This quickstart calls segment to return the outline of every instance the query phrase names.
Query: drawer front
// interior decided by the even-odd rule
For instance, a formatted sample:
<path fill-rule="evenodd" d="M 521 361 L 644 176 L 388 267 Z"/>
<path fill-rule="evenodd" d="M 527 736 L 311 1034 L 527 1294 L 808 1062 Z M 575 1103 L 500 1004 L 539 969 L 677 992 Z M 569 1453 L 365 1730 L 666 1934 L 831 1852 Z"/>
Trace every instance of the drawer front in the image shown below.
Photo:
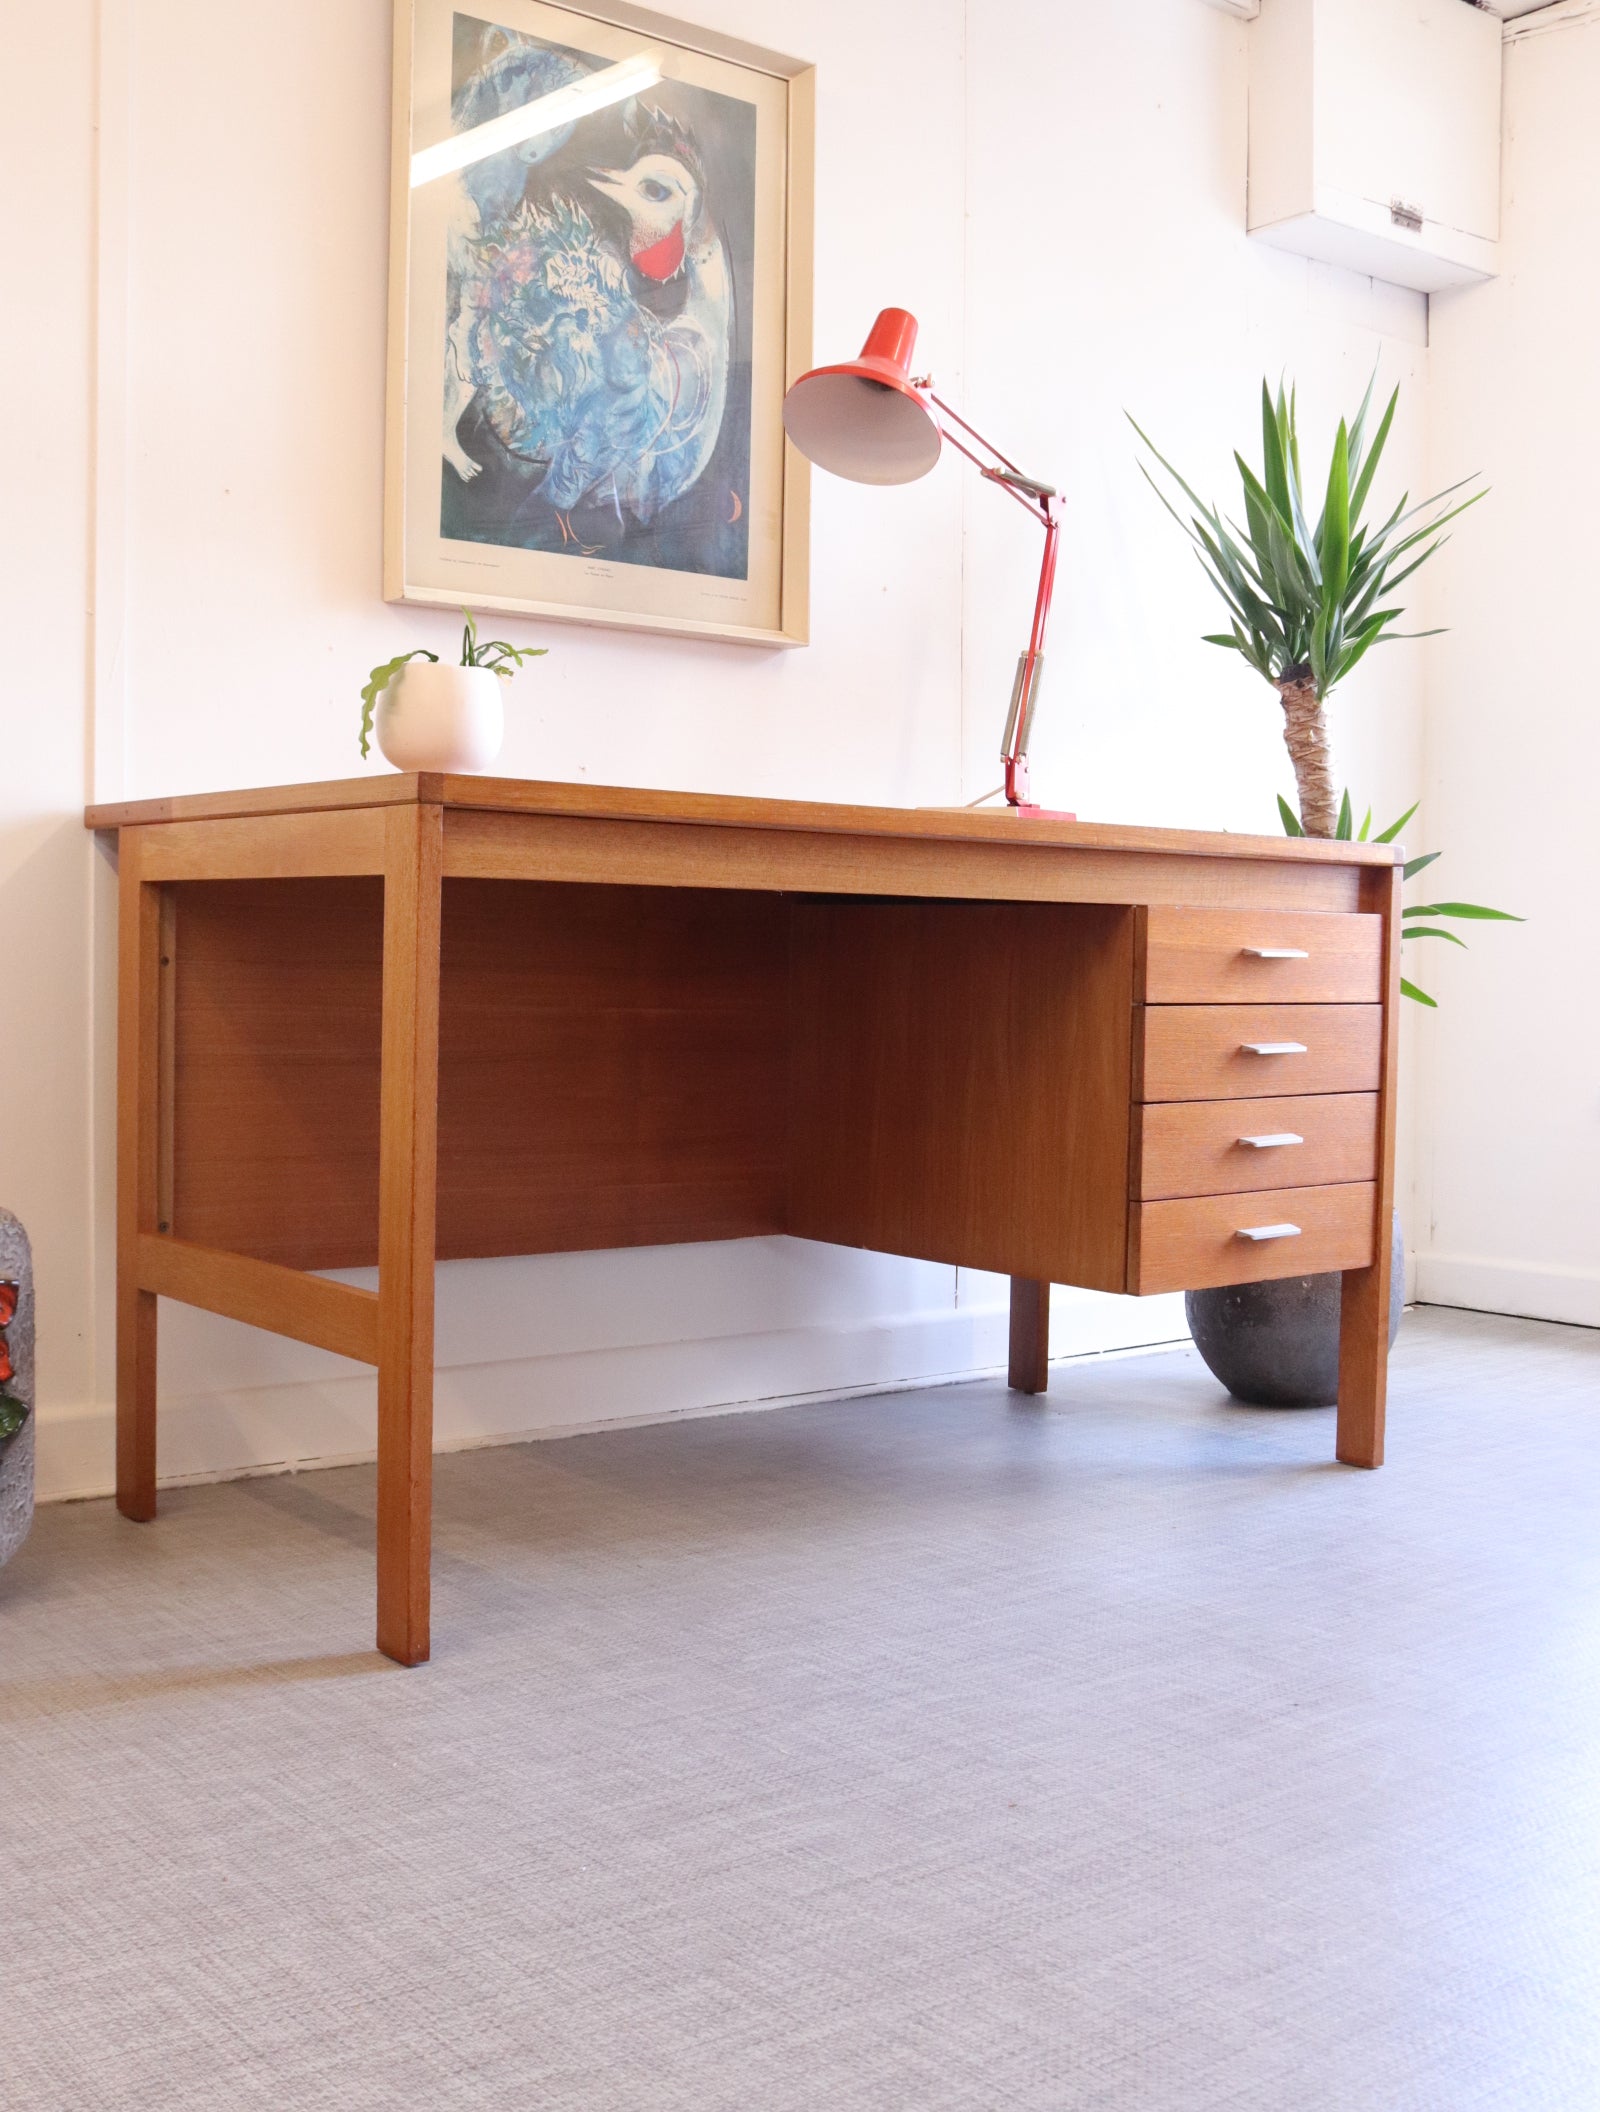
<path fill-rule="evenodd" d="M 1152 906 L 1144 912 L 1142 996 L 1149 1003 L 1257 1003 L 1264 1002 L 1370 1003 L 1381 999 L 1382 919 L 1375 915 L 1285 911 L 1248 911 Z"/>
<path fill-rule="evenodd" d="M 1146 1006 L 1136 1010 L 1136 1098 L 1146 1102 L 1272 1097 L 1375 1091 L 1379 1084 L 1383 1007 L 1376 1005 Z"/>
<path fill-rule="evenodd" d="M 1148 1202 L 1135 1205 L 1130 1235 L 1129 1287 L 1139 1294 L 1205 1288 L 1368 1266 L 1374 1255 L 1375 1183 L 1363 1183 Z M 1283 1228 L 1283 1236 L 1251 1240 L 1244 1233 Z"/>
<path fill-rule="evenodd" d="M 1374 1180 L 1377 1172 L 1377 1096 L 1372 1092 L 1314 1096 L 1175 1102 L 1148 1105 L 1137 1111 L 1137 1144 L 1132 1194 L 1149 1200 L 1201 1196 Z"/>

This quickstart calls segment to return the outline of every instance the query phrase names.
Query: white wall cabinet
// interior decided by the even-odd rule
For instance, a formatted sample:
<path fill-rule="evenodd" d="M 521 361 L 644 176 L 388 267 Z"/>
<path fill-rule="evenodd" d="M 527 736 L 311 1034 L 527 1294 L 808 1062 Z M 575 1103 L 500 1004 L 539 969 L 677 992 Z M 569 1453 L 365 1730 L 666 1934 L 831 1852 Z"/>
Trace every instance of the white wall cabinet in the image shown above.
<path fill-rule="evenodd" d="M 1263 0 L 1250 36 L 1248 228 L 1253 236 L 1279 247 L 1425 292 L 1492 277 L 1497 270 L 1502 26 L 1495 16 L 1459 0 Z"/>

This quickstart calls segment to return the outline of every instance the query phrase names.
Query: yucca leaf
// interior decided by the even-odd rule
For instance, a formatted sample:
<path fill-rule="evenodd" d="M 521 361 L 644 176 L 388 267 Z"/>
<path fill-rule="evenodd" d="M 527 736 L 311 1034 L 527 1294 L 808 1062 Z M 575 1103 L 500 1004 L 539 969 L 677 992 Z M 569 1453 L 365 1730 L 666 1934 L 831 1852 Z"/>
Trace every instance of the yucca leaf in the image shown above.
<path fill-rule="evenodd" d="M 1466 486 L 1473 481 L 1473 476 L 1469 475 L 1443 488 L 1429 498 L 1413 505 L 1408 503 L 1409 493 L 1404 496 L 1401 503 L 1402 507 L 1391 525 L 1399 525 L 1419 514 L 1427 511 Z M 1487 487 L 1476 496 L 1487 496 Z"/>
<path fill-rule="evenodd" d="M 1351 496 L 1350 507 L 1352 518 L 1359 517 L 1368 495 L 1374 476 L 1391 428 L 1398 401 L 1399 390 L 1397 385 L 1392 394 L 1368 455 L 1358 468 L 1353 458 L 1351 468 L 1356 480 Z"/>
<path fill-rule="evenodd" d="M 1519 916 L 1480 905 L 1462 902 L 1443 902 L 1430 905 L 1415 905 L 1405 911 L 1407 917 L 1419 916 L 1428 917 L 1440 916 L 1463 919 L 1510 921 L 1522 922 L 1527 920 Z"/>
<path fill-rule="evenodd" d="M 1378 367 L 1375 363 L 1360 405 L 1349 430 L 1349 453 L 1350 471 L 1353 478 L 1358 475 L 1361 464 L 1366 419 L 1370 408 L 1377 379 Z"/>
<path fill-rule="evenodd" d="M 1139 465 L 1141 473 L 1154 492 L 1163 506 L 1169 513 L 1186 535 L 1189 535 L 1193 540 L 1193 530 L 1163 492 L 1143 463 Z M 1177 481 L 1181 484 L 1183 480 L 1179 479 Z M 1197 500 L 1195 502 L 1197 505 L 1201 503 Z M 1184 486 L 1186 492 L 1188 488 Z"/>
<path fill-rule="evenodd" d="M 1422 854 L 1405 862 L 1403 869 L 1403 878 L 1409 880 L 1438 859 L 1443 853 L 1437 852 Z"/>
<path fill-rule="evenodd" d="M 1366 812 L 1357 837 L 1357 841 L 1366 842 L 1369 836 L 1373 815 L 1370 805 Z"/>
<path fill-rule="evenodd" d="M 1447 535 L 1441 537 L 1423 549 L 1407 564 L 1397 571 L 1390 571 L 1389 566 L 1393 561 L 1388 559 L 1380 570 L 1376 585 L 1386 594 L 1394 590 L 1449 542 L 1451 538 Z"/>
<path fill-rule="evenodd" d="M 1196 508 L 1203 512 L 1207 509 L 1205 503 L 1167 459 L 1162 456 L 1131 414 L 1125 412 L 1129 422 L 1140 439 L 1163 469 L 1167 472 Z"/>
<path fill-rule="evenodd" d="M 1294 524 L 1296 549 L 1302 554 L 1305 567 L 1319 592 L 1322 578 L 1320 552 L 1321 545 L 1320 524 L 1317 532 L 1313 532 L 1308 524 L 1304 509 L 1302 494 L 1297 480 L 1291 484 L 1291 511 Z"/>
<path fill-rule="evenodd" d="M 1430 1009 L 1437 1009 L 1437 1001 L 1430 996 L 1403 976 L 1399 984 L 1403 995 Z"/>
<path fill-rule="evenodd" d="M 1420 799 L 1404 812 L 1398 819 L 1377 835 L 1374 841 L 1387 844 L 1397 840 L 1402 830 L 1420 808 Z"/>
<path fill-rule="evenodd" d="M 1223 522 L 1242 568 L 1257 587 L 1267 591 L 1261 575 L 1261 559 L 1256 547 L 1253 531 L 1248 527 L 1243 527 L 1229 516 Z M 1265 545 L 1265 524 L 1264 516 L 1261 523 L 1262 541 Z"/>
<path fill-rule="evenodd" d="M 1457 935 L 1436 927 L 1403 925 L 1401 933 L 1402 940 L 1408 940 L 1429 937 L 1443 939 L 1464 948 L 1467 943 Z"/>
<path fill-rule="evenodd" d="M 1385 552 L 1391 563 L 1417 544 L 1435 536 L 1439 530 L 1487 496 L 1487 490 L 1481 490 L 1464 501 L 1413 530 Z"/>
<path fill-rule="evenodd" d="M 1347 431 L 1342 419 L 1336 434 L 1330 466 L 1320 542 L 1323 605 L 1331 617 L 1340 605 L 1348 579 L 1349 553 L 1350 492 Z"/>
<path fill-rule="evenodd" d="M 1300 820 L 1283 795 L 1278 794 L 1278 804 L 1285 832 L 1289 837 L 1300 837 L 1305 834 Z"/>
<path fill-rule="evenodd" d="M 1256 628 L 1251 612 L 1238 601 L 1228 586 L 1226 578 L 1213 563 L 1209 562 L 1202 550 L 1196 553 L 1197 560 L 1210 583 L 1224 601 L 1233 619 L 1244 624 L 1248 628 Z M 1257 603 L 1256 607 L 1265 615 L 1269 615 L 1265 604 Z"/>
<path fill-rule="evenodd" d="M 1337 820 L 1335 834 L 1336 840 L 1348 841 L 1351 837 L 1353 825 L 1353 813 L 1348 787 L 1344 792 Z"/>
<path fill-rule="evenodd" d="M 1264 558 L 1263 578 L 1272 573 L 1270 584 L 1279 594 L 1286 596 L 1294 591 L 1294 582 L 1298 579 L 1317 584 L 1312 573 L 1314 558 L 1296 545 L 1296 532 L 1286 511 L 1279 508 L 1268 489 L 1258 480 L 1239 454 L 1234 458 L 1245 490 L 1247 507 L 1253 497 L 1262 512 L 1265 531 L 1265 547 L 1258 550 L 1258 557 Z"/>
<path fill-rule="evenodd" d="M 1263 461 L 1262 483 L 1269 498 L 1287 520 L 1291 511 L 1284 440 L 1268 385 L 1264 379 L 1262 387 Z"/>
<path fill-rule="evenodd" d="M 1375 643 L 1381 642 L 1381 631 L 1369 630 L 1358 637 L 1354 644 L 1347 649 L 1332 672 L 1328 686 L 1331 690 L 1345 679 Z"/>

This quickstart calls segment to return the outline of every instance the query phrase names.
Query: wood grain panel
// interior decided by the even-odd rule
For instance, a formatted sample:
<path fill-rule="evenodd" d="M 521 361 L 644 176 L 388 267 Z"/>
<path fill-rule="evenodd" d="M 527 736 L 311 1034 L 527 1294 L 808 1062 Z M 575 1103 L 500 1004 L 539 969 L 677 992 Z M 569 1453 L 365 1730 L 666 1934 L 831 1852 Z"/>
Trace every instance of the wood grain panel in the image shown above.
<path fill-rule="evenodd" d="M 1160 1103 L 1137 1110 L 1132 1193 L 1148 1200 L 1374 1180 L 1377 1170 L 1378 1099 L 1375 1093 L 1344 1093 L 1318 1096 Z M 1241 1141 L 1244 1137 L 1298 1135 L 1301 1143 L 1260 1148 Z"/>
<path fill-rule="evenodd" d="M 1103 903 L 1190 902 L 1242 908 L 1264 903 L 1333 911 L 1355 909 L 1361 874 L 1351 866 L 1212 857 L 1174 842 L 1146 850 L 1013 836 L 943 841 L 908 831 L 854 836 L 835 830 L 744 828 L 729 824 L 596 820 L 451 809 L 446 816 L 446 872 L 453 876 L 506 880 L 536 880 L 994 900 Z"/>
<path fill-rule="evenodd" d="M 787 905 L 776 896 L 450 882 L 444 887 L 439 1115 L 438 1254 L 443 1258 L 734 1237 L 782 1229 L 786 1149 Z M 376 1261 L 382 898 L 377 880 L 196 884 L 179 890 L 180 964 L 176 988 L 176 1129 L 173 1224 L 184 1239 L 305 1269 L 365 1265 Z"/>
<path fill-rule="evenodd" d="M 168 881 L 326 877 L 380 873 L 385 853 L 387 816 L 383 807 L 274 816 L 175 822 L 148 832 L 145 853 L 147 877 Z"/>
<path fill-rule="evenodd" d="M 177 965 L 174 1009 L 176 1142 L 171 1223 L 176 1235 L 200 1246 L 236 1251 L 303 1269 L 375 1264 L 377 1259 L 382 882 L 364 879 L 189 884 L 177 889 Z"/>
<path fill-rule="evenodd" d="M 1121 1289 L 1124 1279 L 1133 935 L 1128 911 L 1043 905 L 823 903 L 797 905 L 795 913 L 793 1148 L 789 1229 L 804 1236 L 1093 1288 Z"/>
<path fill-rule="evenodd" d="M 1138 1013 L 1140 1063 L 1136 1073 L 1136 1097 L 1147 1102 L 1243 1098 L 1372 1091 L 1379 1083 L 1384 1008 L 1377 1004 L 1362 1006 L 1302 1005 L 1146 1006 Z M 1298 1042 L 1304 1053 L 1269 1055 L 1249 1053 L 1246 1043 Z"/>
<path fill-rule="evenodd" d="M 1245 911 L 1214 910 L 1185 905 L 1155 905 L 1141 919 L 1142 995 L 1149 1003 L 1375 1002 L 1381 997 L 1382 918 L 1371 915 L 1342 915 L 1261 907 Z M 1264 959 L 1248 949 L 1291 949 L 1305 958 Z"/>
<path fill-rule="evenodd" d="M 736 1237 L 781 1230 L 786 1158 L 787 904 L 769 896 L 565 886 L 518 886 L 457 880 L 446 884 L 440 1138 L 440 1254 L 516 1253 Z"/>
<path fill-rule="evenodd" d="M 1142 1203 L 1136 1208 L 1130 1229 L 1129 1281 L 1138 1294 L 1205 1288 L 1360 1267 L 1373 1259 L 1373 1182 Z M 1258 1243 L 1239 1236 L 1241 1227 L 1292 1223 L 1299 1228 L 1297 1236 Z"/>

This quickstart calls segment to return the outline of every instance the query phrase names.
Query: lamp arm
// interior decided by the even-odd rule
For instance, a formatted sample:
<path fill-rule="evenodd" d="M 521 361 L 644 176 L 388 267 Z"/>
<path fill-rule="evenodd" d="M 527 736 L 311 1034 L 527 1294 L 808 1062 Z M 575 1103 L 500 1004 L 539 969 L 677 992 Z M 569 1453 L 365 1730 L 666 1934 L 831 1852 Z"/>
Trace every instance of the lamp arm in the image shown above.
<path fill-rule="evenodd" d="M 1053 595 L 1063 503 L 1054 488 L 1030 477 L 939 396 L 926 381 L 920 385 L 945 419 L 960 427 L 993 461 L 987 461 L 946 427 L 944 437 L 989 480 L 1017 500 L 1044 529 L 1045 541 L 1028 645 L 1018 660 L 1001 752 L 1007 803 L 1014 807 L 1031 806 L 1028 750 L 1042 675 L 1044 645 Z"/>

